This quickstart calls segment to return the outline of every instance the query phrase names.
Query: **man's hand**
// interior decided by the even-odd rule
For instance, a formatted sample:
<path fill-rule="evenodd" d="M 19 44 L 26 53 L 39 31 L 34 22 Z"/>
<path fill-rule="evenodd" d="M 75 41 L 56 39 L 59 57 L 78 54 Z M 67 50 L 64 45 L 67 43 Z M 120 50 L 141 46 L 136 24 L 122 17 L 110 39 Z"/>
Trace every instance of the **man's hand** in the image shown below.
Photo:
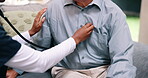
<path fill-rule="evenodd" d="M 15 70 L 11 69 L 9 70 L 7 70 L 6 77 L 9 78 L 16 78 L 18 74 Z"/>
<path fill-rule="evenodd" d="M 45 19 L 45 17 L 41 18 L 41 16 L 45 13 L 47 8 L 42 9 L 40 12 L 39 11 L 35 19 L 34 20 L 33 26 L 32 27 L 29 31 L 30 36 L 32 36 L 38 32 L 39 32 L 41 28 L 43 23 L 44 23 Z"/>
<path fill-rule="evenodd" d="M 77 44 L 78 44 L 83 41 L 87 39 L 90 35 L 94 28 L 94 26 L 90 23 L 89 23 L 85 25 L 81 28 L 76 31 L 72 37 L 72 39 L 73 37 L 76 43 Z"/>

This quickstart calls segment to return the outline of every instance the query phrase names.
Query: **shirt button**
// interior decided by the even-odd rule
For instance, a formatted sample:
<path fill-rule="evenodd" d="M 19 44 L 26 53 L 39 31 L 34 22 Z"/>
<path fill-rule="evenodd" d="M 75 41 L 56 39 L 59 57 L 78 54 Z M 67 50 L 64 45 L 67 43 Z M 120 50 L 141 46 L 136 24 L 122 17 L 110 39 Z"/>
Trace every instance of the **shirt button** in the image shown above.
<path fill-rule="evenodd" d="M 82 13 L 84 10 L 85 9 L 81 9 Z"/>
<path fill-rule="evenodd" d="M 84 56 L 81 58 L 84 59 Z"/>

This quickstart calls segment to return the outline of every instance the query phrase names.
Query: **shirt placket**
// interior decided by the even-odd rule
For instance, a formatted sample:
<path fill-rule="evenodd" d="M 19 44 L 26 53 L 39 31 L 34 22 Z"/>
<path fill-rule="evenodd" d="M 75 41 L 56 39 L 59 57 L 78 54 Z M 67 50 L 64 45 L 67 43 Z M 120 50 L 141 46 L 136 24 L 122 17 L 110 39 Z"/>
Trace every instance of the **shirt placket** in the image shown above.
<path fill-rule="evenodd" d="M 84 16 L 85 12 L 84 13 L 84 9 L 81 9 L 80 14 L 79 12 L 79 16 L 78 19 L 79 17 L 78 24 L 78 28 L 80 28 L 86 24 L 86 20 Z"/>
<path fill-rule="evenodd" d="M 81 51 L 84 51 L 81 49 L 84 49 L 83 44 L 84 43 L 80 43 L 78 46 L 80 47 L 77 48 L 79 57 L 77 58 L 79 58 L 79 62 L 81 66 L 81 68 L 84 68 L 83 63 L 82 64 L 84 57 L 85 59 L 84 55 L 86 55 L 82 53 L 85 53 Z M 79 15 L 78 19 L 79 17 L 78 24 L 78 29 L 85 25 L 86 23 L 86 19 L 84 15 L 85 15 L 85 13 L 84 9 L 81 9 L 80 13 L 79 14 Z"/>

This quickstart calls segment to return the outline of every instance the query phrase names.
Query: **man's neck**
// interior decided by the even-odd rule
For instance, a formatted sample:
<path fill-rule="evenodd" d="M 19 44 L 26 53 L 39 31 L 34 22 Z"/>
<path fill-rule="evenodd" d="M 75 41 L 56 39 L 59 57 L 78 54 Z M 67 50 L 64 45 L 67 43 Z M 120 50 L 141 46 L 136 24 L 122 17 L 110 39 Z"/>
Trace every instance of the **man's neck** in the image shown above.
<path fill-rule="evenodd" d="M 84 8 L 90 4 L 93 0 L 87 0 L 83 1 L 75 1 L 76 4 Z"/>

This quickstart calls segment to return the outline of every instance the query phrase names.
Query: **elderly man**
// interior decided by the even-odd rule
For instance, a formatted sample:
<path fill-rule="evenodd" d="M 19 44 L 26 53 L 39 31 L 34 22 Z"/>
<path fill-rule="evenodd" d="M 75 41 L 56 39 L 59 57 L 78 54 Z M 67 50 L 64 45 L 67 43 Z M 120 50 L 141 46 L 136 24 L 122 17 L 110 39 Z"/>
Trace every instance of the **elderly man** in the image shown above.
<path fill-rule="evenodd" d="M 66 57 L 54 67 L 52 69 L 52 76 L 56 78 L 106 78 L 104 77 L 111 78 L 133 78 L 135 77 L 136 69 L 134 65 L 133 67 L 132 60 L 133 46 L 133 42 L 131 38 L 130 33 L 128 26 L 126 22 L 126 17 L 124 13 L 110 0 L 52 0 L 49 5 L 46 14 L 46 19 L 43 25 L 43 27 L 41 31 L 34 38 L 34 42 L 35 42 L 43 46 L 47 46 L 50 47 L 51 43 L 57 44 L 61 42 L 71 36 L 74 32 L 76 30 L 87 23 L 92 23 L 95 27 L 94 31 L 92 33 L 90 38 L 84 42 L 80 43 L 75 50 L 75 52 L 71 54 Z"/>

